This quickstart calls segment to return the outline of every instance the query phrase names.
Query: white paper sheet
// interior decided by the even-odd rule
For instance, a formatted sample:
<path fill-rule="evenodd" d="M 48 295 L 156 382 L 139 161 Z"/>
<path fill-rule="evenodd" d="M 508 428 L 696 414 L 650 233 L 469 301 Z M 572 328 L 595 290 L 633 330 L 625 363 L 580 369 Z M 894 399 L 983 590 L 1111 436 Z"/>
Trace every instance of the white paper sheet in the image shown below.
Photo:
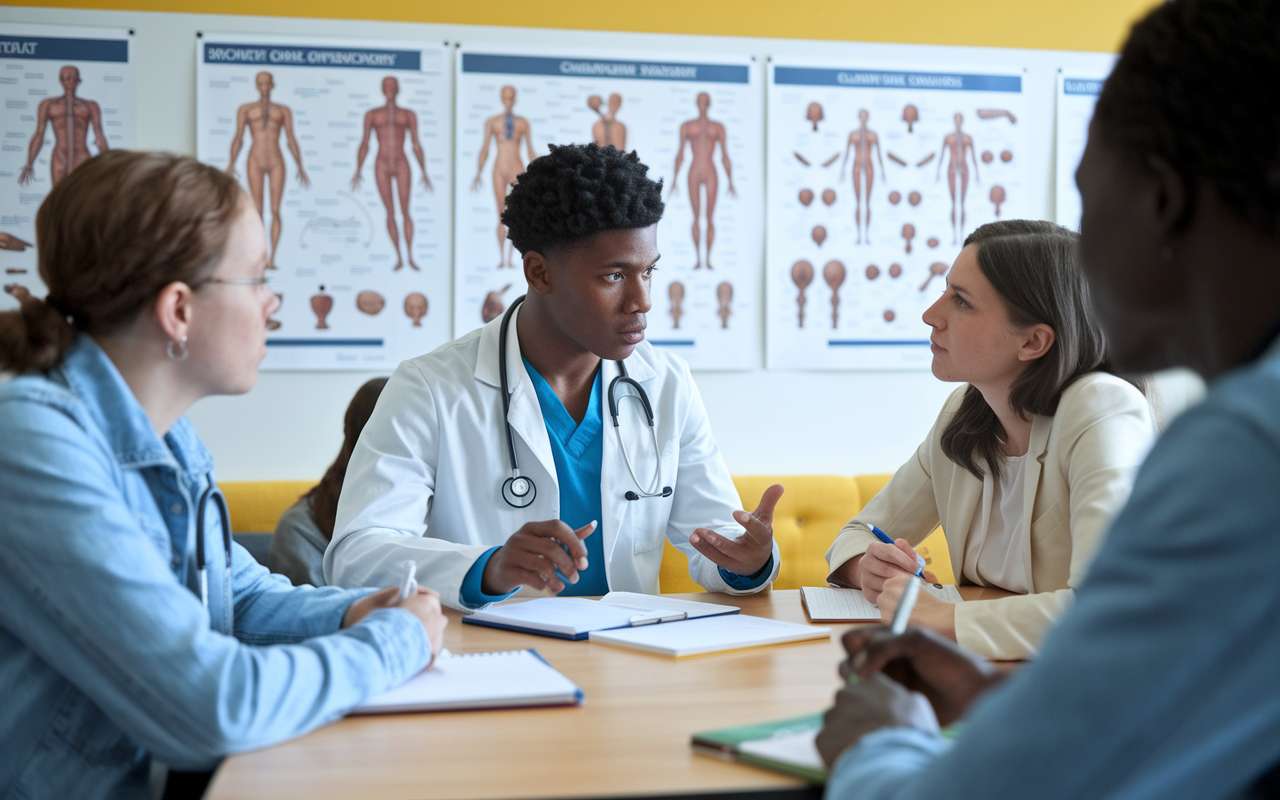
<path fill-rule="evenodd" d="M 880 609 L 868 600 L 861 590 L 831 587 L 803 587 L 801 590 L 804 604 L 810 619 L 820 622 L 882 620 Z M 952 603 L 964 602 L 956 586 L 952 585 L 924 584 L 924 590 L 941 600 Z"/>
<path fill-rule="evenodd" d="M 775 761 L 811 769 L 820 770 L 827 769 L 815 744 L 818 730 L 813 730 L 745 742 L 737 747 L 740 752 Z"/>
<path fill-rule="evenodd" d="M 434 710 L 572 703 L 581 696 L 575 684 L 529 650 L 455 655 L 445 652 L 440 655 L 433 666 L 396 688 L 370 698 L 352 713 L 385 713 L 416 710 Z"/>
<path fill-rule="evenodd" d="M 677 657 L 829 637 L 830 629 L 744 615 L 731 615 L 690 620 L 668 624 L 592 632 L 589 636 L 591 641 L 631 648 Z"/>

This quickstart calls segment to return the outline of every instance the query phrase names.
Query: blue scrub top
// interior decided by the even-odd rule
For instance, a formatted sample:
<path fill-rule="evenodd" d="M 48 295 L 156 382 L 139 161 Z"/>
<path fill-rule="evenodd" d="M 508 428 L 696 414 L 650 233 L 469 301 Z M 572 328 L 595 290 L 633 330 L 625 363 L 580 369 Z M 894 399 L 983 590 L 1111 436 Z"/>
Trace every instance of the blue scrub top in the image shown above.
<path fill-rule="evenodd" d="M 560 596 L 587 596 L 608 594 L 609 589 L 605 566 L 601 490 L 603 449 L 602 386 L 601 369 L 597 369 L 586 412 L 581 423 L 576 423 L 547 382 L 527 360 L 522 358 L 536 393 L 547 430 L 559 487 L 560 519 L 575 530 L 595 520 L 598 526 L 585 540 L 589 569 L 580 571 L 578 584 L 567 583 Z M 498 548 L 494 547 L 482 555 L 464 577 L 460 597 L 463 604 L 473 608 L 505 599 L 511 594 L 492 596 L 481 591 L 482 572 L 489 559 Z M 748 590 L 761 585 L 772 572 L 773 561 L 771 556 L 762 569 L 753 575 L 744 576 L 719 568 L 720 575 L 735 589 Z"/>
<path fill-rule="evenodd" d="M 603 543 L 601 485 L 603 451 L 602 446 L 603 433 L 601 389 L 601 369 L 597 369 L 590 395 L 589 404 L 581 423 L 575 421 L 546 381 L 527 360 L 523 359 L 538 398 L 548 433 L 559 487 L 560 519 L 575 530 L 595 520 L 598 526 L 583 542 L 587 549 L 588 569 L 579 571 L 577 584 L 567 583 L 560 596 L 602 595 L 609 593 Z"/>

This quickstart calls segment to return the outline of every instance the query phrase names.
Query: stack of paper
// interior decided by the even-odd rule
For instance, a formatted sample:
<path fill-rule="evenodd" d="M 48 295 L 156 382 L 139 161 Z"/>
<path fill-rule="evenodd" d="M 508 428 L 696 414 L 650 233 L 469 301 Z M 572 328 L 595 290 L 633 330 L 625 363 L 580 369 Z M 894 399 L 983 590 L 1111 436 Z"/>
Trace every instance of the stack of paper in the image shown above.
<path fill-rule="evenodd" d="M 575 684 L 552 667 L 533 650 L 527 650 L 453 655 L 446 650 L 439 655 L 432 666 L 398 687 L 373 697 L 351 712 L 361 714 L 563 705 L 577 705 L 583 701 L 583 693 Z"/>
<path fill-rule="evenodd" d="M 829 587 L 802 587 L 801 592 L 802 601 L 811 622 L 848 622 L 882 620 L 880 610 L 866 598 L 861 590 Z M 925 583 L 924 589 L 939 599 L 952 603 L 964 602 L 955 585 L 929 584 Z"/>
<path fill-rule="evenodd" d="M 829 638 L 831 629 L 750 616 L 713 617 L 686 621 L 678 624 L 627 628 L 590 632 L 589 639 L 593 642 L 646 651 L 669 656 L 680 657 L 769 645 Z"/>

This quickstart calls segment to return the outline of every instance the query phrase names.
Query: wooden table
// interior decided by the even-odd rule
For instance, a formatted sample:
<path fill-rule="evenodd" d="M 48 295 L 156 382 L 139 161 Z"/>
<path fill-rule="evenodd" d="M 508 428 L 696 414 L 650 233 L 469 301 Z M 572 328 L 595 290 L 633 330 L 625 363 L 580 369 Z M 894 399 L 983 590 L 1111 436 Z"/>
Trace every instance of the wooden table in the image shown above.
<path fill-rule="evenodd" d="M 810 714 L 828 707 L 839 684 L 837 665 L 843 655 L 838 636 L 851 625 L 832 625 L 831 640 L 753 649 L 679 660 L 582 641 L 575 642 L 460 624 L 461 613 L 450 611 L 445 644 L 454 653 L 533 648 L 582 689 L 587 699 L 582 707 L 414 714 L 348 718 L 291 742 L 226 759 L 205 796 L 211 800 L 242 798 L 325 800 L 332 798 L 426 799 L 431 798 L 524 798 L 685 797 L 775 799 L 820 797 L 820 790 L 788 776 L 692 753 L 689 742 L 694 732 Z M 737 605 L 747 614 L 809 624 L 796 589 L 740 597 L 717 594 L 685 594 L 676 597 Z M 965 599 L 983 599 L 1008 593 L 962 586 Z"/>

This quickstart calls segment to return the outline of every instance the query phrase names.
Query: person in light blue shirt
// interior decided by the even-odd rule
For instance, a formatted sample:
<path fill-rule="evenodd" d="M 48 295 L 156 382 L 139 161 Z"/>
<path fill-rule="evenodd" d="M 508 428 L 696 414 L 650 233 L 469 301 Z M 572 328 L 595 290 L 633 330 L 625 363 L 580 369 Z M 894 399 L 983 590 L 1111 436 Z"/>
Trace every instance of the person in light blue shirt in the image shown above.
<path fill-rule="evenodd" d="M 1091 289 L 1118 367 L 1138 372 L 1187 365 L 1213 383 L 1204 401 L 1171 424 L 1140 470 L 1129 502 L 1115 520 L 1071 608 L 1048 636 L 1037 660 L 1011 676 L 922 630 L 894 638 L 883 629 L 852 632 L 843 640 L 851 655 L 840 671 L 859 682 L 841 689 L 817 743 L 832 771 L 825 795 L 831 799 L 984 798 L 1205 800 L 1280 797 L 1280 580 L 1280 243 L 1280 87 L 1259 77 L 1280 74 L 1280 3 L 1270 0 L 1178 0 L 1161 4 L 1135 27 L 1100 97 L 1077 178 L 1083 200 L 1083 253 Z M 965 719 L 954 745 L 937 735 L 938 724 Z"/>
<path fill-rule="evenodd" d="M 195 792 L 222 756 L 280 742 L 337 719 L 370 695 L 391 688 L 424 668 L 439 650 L 445 622 L 437 596 L 427 590 L 401 601 L 397 590 L 293 588 L 231 542 L 225 503 L 216 487 L 212 459 L 183 413 L 203 395 L 243 393 L 253 387 L 265 348 L 266 320 L 279 304 L 266 285 L 266 237 L 251 202 L 230 176 L 188 157 L 116 150 L 93 158 L 59 181 L 36 216 L 40 274 L 50 293 L 45 300 L 26 295 L 17 311 L 0 312 L 0 368 L 19 376 L 0 387 L 0 701 L 0 798 L 146 798 L 154 761 L 170 766 L 170 793 L 179 785 Z"/>

